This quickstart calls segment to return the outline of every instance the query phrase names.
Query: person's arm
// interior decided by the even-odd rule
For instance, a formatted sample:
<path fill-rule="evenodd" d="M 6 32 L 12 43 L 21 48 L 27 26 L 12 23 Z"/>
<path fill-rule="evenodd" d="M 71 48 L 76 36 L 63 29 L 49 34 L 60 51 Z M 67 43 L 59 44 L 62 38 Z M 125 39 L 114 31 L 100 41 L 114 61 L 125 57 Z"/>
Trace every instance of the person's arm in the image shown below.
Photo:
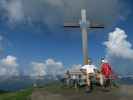
<path fill-rule="evenodd" d="M 84 73 L 85 75 L 86 73 L 86 69 L 80 69 L 80 71 Z"/>
<path fill-rule="evenodd" d="M 94 72 L 97 73 L 98 72 L 98 68 L 94 65 L 93 66 Z"/>
<path fill-rule="evenodd" d="M 108 65 L 112 76 L 113 72 L 113 71 L 110 64 L 108 64 Z"/>
<path fill-rule="evenodd" d="M 86 74 L 87 71 L 85 66 L 84 66 L 79 70 L 83 73 Z"/>
<path fill-rule="evenodd" d="M 99 71 L 102 72 L 102 65 L 101 63 Z"/>

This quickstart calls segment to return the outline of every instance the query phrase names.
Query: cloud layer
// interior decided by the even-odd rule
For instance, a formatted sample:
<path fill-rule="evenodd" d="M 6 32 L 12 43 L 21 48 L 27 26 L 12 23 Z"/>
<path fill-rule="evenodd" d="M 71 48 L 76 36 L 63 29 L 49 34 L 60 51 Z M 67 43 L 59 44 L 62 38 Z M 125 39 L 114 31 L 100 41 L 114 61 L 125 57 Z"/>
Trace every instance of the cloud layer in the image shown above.
<path fill-rule="evenodd" d="M 16 22 L 29 24 L 32 25 L 34 24 L 37 25 L 41 23 L 42 24 L 52 25 L 63 24 L 64 22 L 64 20 L 74 20 L 79 21 L 80 13 L 81 8 L 86 8 L 87 10 L 88 18 L 90 18 L 90 20 L 94 20 L 99 22 L 106 23 L 106 24 L 111 22 L 118 18 L 119 16 L 123 16 L 124 15 L 120 12 L 122 11 L 125 12 L 122 5 L 123 4 L 122 1 L 118 0 L 70 0 L 72 1 L 64 0 L 1 0 L 0 3 L 0 12 L 1 10 L 0 18 L 5 20 L 8 19 L 8 22 L 12 23 Z"/>
<path fill-rule="evenodd" d="M 45 79 L 45 76 L 50 76 L 54 78 L 57 78 L 59 76 L 63 76 L 66 71 L 72 69 L 70 70 L 81 68 L 81 65 L 80 64 L 78 65 L 75 64 L 69 67 L 64 66 L 64 64 L 63 63 L 59 61 L 55 61 L 54 59 L 48 59 L 43 62 L 32 62 L 30 66 L 30 68 L 28 72 L 28 76 L 29 75 L 34 78 L 35 76 L 35 78 L 40 77 L 42 77 L 42 75 Z"/>
<path fill-rule="evenodd" d="M 13 56 L 10 55 L 8 56 L 7 57 L 0 60 L 0 76 L 9 77 L 14 76 L 18 76 L 19 75 L 19 71 L 18 66 L 19 66 L 16 60 L 17 60 L 17 58 Z"/>
<path fill-rule="evenodd" d="M 42 62 L 32 62 L 30 66 L 30 69 L 28 73 L 31 77 L 44 76 L 48 75 L 54 77 L 59 76 L 57 75 L 62 75 L 64 72 L 65 68 L 63 64 L 61 63 L 63 62 L 59 62 L 52 59 L 47 59 L 46 61 Z"/>
<path fill-rule="evenodd" d="M 20 71 L 20 70 L 21 65 L 17 62 L 17 58 L 14 56 L 8 55 L 7 57 L 0 59 L 0 77 L 4 77 L 2 78 L 4 79 L 16 76 L 24 75 L 29 76 L 33 78 L 38 78 L 42 77 L 46 78 L 44 77 L 48 78 L 45 76 L 50 76 L 52 78 L 58 78 L 56 77 L 64 75 L 64 72 L 69 69 L 76 69 L 81 67 L 81 65 L 73 65 L 68 68 L 69 67 L 64 66 L 62 62 L 58 61 L 56 61 L 53 59 L 48 59 L 44 61 L 40 62 L 31 62 L 29 66 L 30 67 L 25 68 L 27 69 L 23 69 L 21 68 L 22 70 L 21 71 L 24 70 L 25 72 L 23 75 Z"/>

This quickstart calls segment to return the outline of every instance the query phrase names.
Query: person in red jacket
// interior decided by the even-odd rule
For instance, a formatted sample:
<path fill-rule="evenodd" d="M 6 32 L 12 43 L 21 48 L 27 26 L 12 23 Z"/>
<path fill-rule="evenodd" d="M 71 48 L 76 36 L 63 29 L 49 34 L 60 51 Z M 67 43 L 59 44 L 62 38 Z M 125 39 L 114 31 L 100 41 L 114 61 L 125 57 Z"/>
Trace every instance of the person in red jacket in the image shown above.
<path fill-rule="evenodd" d="M 106 59 L 103 58 L 102 61 L 101 68 L 101 72 L 104 77 L 105 83 L 104 87 L 105 86 L 106 87 L 111 85 L 111 80 L 112 74 L 112 70 L 111 66 Z"/>

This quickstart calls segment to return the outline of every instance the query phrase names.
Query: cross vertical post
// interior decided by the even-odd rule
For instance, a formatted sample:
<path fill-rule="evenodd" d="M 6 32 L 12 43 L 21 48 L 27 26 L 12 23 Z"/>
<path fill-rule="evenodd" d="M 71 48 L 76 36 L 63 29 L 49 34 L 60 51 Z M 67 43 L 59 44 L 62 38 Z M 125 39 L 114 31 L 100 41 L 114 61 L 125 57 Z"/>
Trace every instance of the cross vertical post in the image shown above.
<path fill-rule="evenodd" d="M 87 21 L 86 16 L 86 11 L 87 10 L 83 9 L 81 11 L 81 19 L 79 25 L 80 23 L 80 26 L 82 34 L 82 42 L 83 56 L 83 61 L 84 65 L 87 65 L 88 63 L 88 33 L 87 32 L 89 24 Z"/>

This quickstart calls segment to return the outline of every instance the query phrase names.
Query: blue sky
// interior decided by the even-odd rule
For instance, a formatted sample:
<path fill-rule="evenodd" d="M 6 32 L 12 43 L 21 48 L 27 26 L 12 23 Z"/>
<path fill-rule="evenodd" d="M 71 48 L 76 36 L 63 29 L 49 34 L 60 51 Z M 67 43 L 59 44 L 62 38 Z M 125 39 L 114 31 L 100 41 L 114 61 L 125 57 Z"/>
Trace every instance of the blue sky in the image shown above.
<path fill-rule="evenodd" d="M 64 30 L 64 29 L 61 25 L 57 24 L 50 22 L 50 25 L 44 22 L 43 25 L 41 22 L 42 18 L 40 18 L 38 23 L 34 23 L 37 25 L 30 25 L 32 26 L 19 22 L 8 22 L 9 18 L 8 19 L 9 16 L 3 19 L 4 15 L 0 14 L 1 23 L 0 24 L 0 34 L 3 38 L 1 45 L 2 45 L 3 50 L 1 53 L 1 58 L 8 56 L 6 55 L 11 55 L 16 57 L 18 62 L 19 63 L 21 67 L 20 69 L 27 68 L 28 65 L 29 67 L 29 63 L 35 61 L 40 61 L 40 62 L 50 58 L 55 60 L 60 61 L 66 66 L 70 66 L 74 64 L 81 64 L 83 63 L 82 52 L 82 48 L 81 33 L 79 29 L 69 30 Z M 126 1 L 125 2 L 126 6 L 125 6 L 124 10 L 125 14 L 121 15 L 123 17 L 117 17 L 108 27 L 104 29 L 100 29 L 95 31 L 91 30 L 88 37 L 89 39 L 88 43 L 89 49 L 89 54 L 90 58 L 92 58 L 95 64 L 98 64 L 100 58 L 106 55 L 106 48 L 103 44 L 103 42 L 107 41 L 108 37 L 108 33 L 114 31 L 116 27 L 118 27 L 122 29 L 127 33 L 128 37 L 128 42 L 129 40 L 132 45 L 133 43 L 133 33 L 132 35 L 133 30 L 132 25 L 133 27 L 133 17 L 132 19 L 133 14 L 133 10 L 132 6 L 133 2 L 132 0 L 128 0 Z M 56 13 L 56 10 L 53 9 L 53 13 Z"/>

